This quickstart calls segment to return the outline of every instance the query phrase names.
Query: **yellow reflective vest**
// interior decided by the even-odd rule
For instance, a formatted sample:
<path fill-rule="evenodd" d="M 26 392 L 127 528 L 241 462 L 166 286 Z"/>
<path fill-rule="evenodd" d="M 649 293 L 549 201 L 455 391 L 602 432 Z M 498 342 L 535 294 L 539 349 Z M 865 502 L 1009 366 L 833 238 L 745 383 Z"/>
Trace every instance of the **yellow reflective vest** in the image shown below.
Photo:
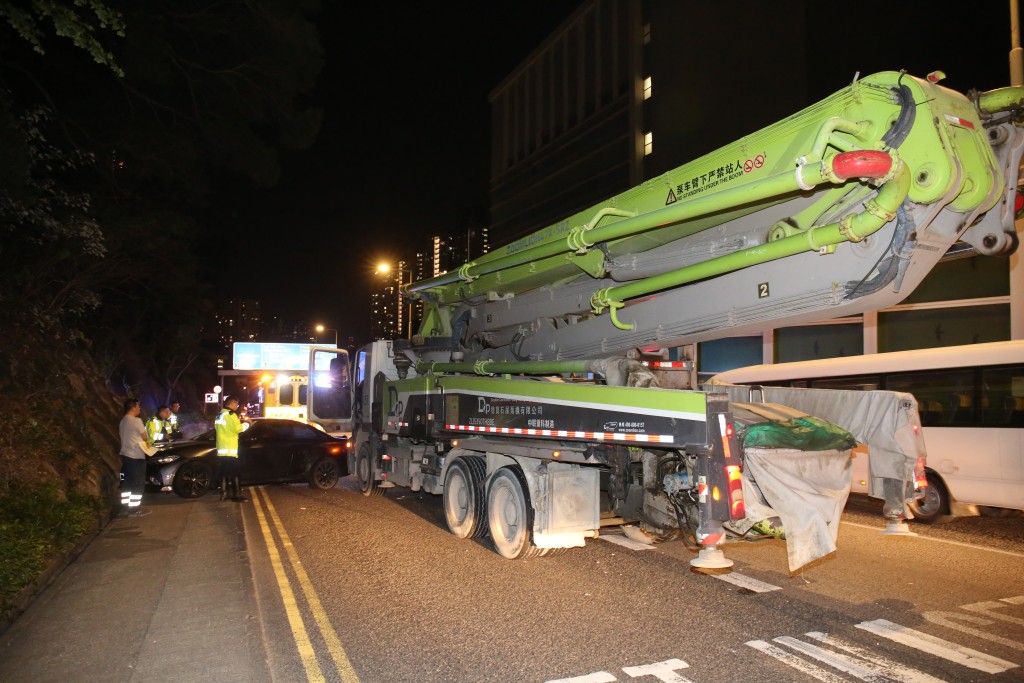
<path fill-rule="evenodd" d="M 237 414 L 225 407 L 218 415 L 215 421 L 215 428 L 217 455 L 227 457 L 238 457 L 238 436 L 243 431 L 242 424 Z"/>
<path fill-rule="evenodd" d="M 156 442 L 162 442 L 167 440 L 165 422 L 157 416 L 152 416 L 147 420 L 146 425 L 147 439 L 150 445 Z"/>

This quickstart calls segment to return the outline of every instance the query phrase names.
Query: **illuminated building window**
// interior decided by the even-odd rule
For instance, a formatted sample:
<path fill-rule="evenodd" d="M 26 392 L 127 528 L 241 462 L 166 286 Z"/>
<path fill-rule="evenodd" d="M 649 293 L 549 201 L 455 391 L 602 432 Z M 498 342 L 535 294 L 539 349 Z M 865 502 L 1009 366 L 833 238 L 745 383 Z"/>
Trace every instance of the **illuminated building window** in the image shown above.
<path fill-rule="evenodd" d="M 649 99 L 652 95 L 652 77 L 645 77 L 643 84 L 643 99 L 645 100 Z"/>
<path fill-rule="evenodd" d="M 644 45 L 649 44 L 651 40 L 651 23 L 647 23 L 643 25 L 643 36 L 642 40 Z"/>
<path fill-rule="evenodd" d="M 653 132 L 646 132 L 644 136 L 644 156 L 650 155 L 653 151 Z"/>

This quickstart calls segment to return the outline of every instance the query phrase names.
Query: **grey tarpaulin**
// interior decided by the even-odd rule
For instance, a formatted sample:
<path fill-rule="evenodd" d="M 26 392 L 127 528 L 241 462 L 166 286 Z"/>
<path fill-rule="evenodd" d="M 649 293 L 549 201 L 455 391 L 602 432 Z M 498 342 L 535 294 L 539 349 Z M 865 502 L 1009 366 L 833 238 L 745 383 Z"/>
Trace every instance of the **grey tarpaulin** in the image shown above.
<path fill-rule="evenodd" d="M 785 529 L 789 568 L 793 571 L 836 550 L 836 541 L 841 514 L 851 489 L 850 450 L 804 451 L 788 449 L 746 448 L 743 489 L 747 520 L 759 520 L 779 516 Z"/>
<path fill-rule="evenodd" d="M 884 499 L 887 512 L 904 512 L 907 494 L 913 495 L 914 469 L 918 459 L 926 456 L 916 399 L 909 393 L 886 391 L 857 391 L 771 387 L 765 387 L 752 391 L 751 387 L 712 383 L 709 388 L 714 391 L 726 391 L 732 401 L 749 401 L 763 392 L 763 401 L 785 405 L 807 414 L 827 420 L 848 430 L 857 441 L 869 446 L 869 493 L 872 497 Z"/>

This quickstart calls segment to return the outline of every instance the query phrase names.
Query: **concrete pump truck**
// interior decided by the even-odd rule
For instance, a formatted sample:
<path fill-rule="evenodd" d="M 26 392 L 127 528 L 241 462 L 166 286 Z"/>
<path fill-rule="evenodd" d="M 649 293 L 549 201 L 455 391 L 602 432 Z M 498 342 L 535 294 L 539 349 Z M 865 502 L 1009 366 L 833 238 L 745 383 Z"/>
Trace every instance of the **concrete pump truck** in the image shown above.
<path fill-rule="evenodd" d="M 850 488 L 850 450 L 858 441 L 871 446 L 870 494 L 884 500 L 890 531 L 906 530 L 907 503 L 920 494 L 923 447 L 914 397 L 890 392 L 788 392 L 784 404 L 751 400 L 750 390 L 712 386 L 668 389 L 655 364 L 644 363 L 640 348 L 664 348 L 882 309 L 903 300 L 958 241 L 982 255 L 1004 255 L 1015 249 L 1024 88 L 963 94 L 939 86 L 940 73 L 921 78 L 888 71 L 865 78 L 788 118 L 437 277 L 403 286 L 404 295 L 423 307 L 422 324 L 413 339 L 377 341 L 357 351 L 349 371 L 343 349 L 314 349 L 310 368 L 332 367 L 330 372 L 311 371 L 310 419 L 353 438 L 350 468 L 366 496 L 396 485 L 441 495 L 447 527 L 459 538 L 490 536 L 498 554 L 513 559 L 581 545 L 614 523 L 659 540 L 679 535 L 698 553 L 690 563 L 700 568 L 731 566 L 721 549 L 724 542 L 779 528 L 761 524 L 769 516 L 785 529 L 791 570 L 835 550 L 837 522 Z"/>

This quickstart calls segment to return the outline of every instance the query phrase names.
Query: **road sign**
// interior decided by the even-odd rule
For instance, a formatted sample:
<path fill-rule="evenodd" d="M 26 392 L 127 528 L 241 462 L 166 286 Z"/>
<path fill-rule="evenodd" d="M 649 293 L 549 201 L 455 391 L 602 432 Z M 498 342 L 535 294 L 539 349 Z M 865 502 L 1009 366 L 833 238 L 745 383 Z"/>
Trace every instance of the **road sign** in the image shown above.
<path fill-rule="evenodd" d="M 214 404 L 218 403 L 218 393 L 205 393 L 205 404 Z"/>

